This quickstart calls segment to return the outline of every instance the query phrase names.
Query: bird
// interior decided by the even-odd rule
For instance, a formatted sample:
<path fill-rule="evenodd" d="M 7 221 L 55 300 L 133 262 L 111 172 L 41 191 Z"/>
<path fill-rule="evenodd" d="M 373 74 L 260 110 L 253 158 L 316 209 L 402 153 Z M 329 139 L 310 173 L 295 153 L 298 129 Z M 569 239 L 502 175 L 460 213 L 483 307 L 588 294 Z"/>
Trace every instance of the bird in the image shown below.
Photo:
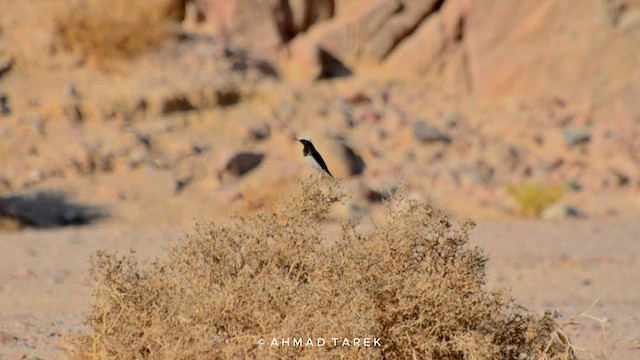
<path fill-rule="evenodd" d="M 315 170 L 320 174 L 324 173 L 328 174 L 331 178 L 335 180 L 333 176 L 330 172 L 325 162 L 319 152 L 315 148 L 310 138 L 306 137 L 293 138 L 298 141 L 299 141 L 304 145 L 303 154 L 307 163 Z"/>

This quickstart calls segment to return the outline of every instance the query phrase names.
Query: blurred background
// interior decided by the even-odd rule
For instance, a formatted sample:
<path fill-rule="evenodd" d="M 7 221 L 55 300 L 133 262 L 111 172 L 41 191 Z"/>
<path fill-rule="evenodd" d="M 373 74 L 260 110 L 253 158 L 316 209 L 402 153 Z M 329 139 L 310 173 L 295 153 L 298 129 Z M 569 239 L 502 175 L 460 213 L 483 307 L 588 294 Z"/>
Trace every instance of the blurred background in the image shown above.
<path fill-rule="evenodd" d="M 293 136 L 310 136 L 349 198 L 334 210 L 333 220 L 362 217 L 376 221 L 384 216 L 383 201 L 400 188 L 414 198 L 429 198 L 452 215 L 479 221 L 469 245 L 481 247 L 488 254 L 487 287 L 509 289 L 521 305 L 534 311 L 559 310 L 572 325 L 564 329 L 575 344 L 594 358 L 637 359 L 640 339 L 637 280 L 640 276 L 640 51 L 640 0 L 0 0 L 0 358 L 57 358 L 61 339 L 82 327 L 83 315 L 90 305 L 89 256 L 99 249 L 126 251 L 136 249 L 141 259 L 166 256 L 163 249 L 197 222 L 224 221 L 232 214 L 273 207 L 278 200 L 290 195 L 302 179 L 317 176 L 302 158 L 302 147 Z"/>
<path fill-rule="evenodd" d="M 383 200 L 403 185 L 414 197 L 430 198 L 456 216 L 484 219 L 507 218 L 638 217 L 640 209 L 640 0 L 187 0 L 31 0 L 0 1 L 0 232 L 31 226 L 48 227 L 100 222 L 139 225 L 185 225 L 197 220 L 226 218 L 230 213 L 270 207 L 302 179 L 314 173 L 304 162 L 301 145 L 292 136 L 311 136 L 332 172 L 352 196 L 336 213 L 336 217 L 378 216 Z"/>

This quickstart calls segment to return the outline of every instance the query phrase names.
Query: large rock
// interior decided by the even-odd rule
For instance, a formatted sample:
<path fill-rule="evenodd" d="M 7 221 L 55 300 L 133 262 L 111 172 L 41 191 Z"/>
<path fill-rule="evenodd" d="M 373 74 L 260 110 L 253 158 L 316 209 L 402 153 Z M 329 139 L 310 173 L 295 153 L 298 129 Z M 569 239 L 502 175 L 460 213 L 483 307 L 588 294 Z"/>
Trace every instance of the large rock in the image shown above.
<path fill-rule="evenodd" d="M 304 31 L 317 22 L 331 18 L 334 14 L 335 4 L 333 0 L 319 0 L 315 1 L 297 0 L 264 0 L 260 1 L 244 0 L 199 0 L 199 8 L 201 8 L 210 31 L 238 45 L 265 49 L 274 47 L 295 37 L 299 33 Z"/>
<path fill-rule="evenodd" d="M 322 23 L 312 28 L 306 36 L 311 38 L 319 47 L 347 65 L 355 65 L 358 61 L 371 62 L 377 62 L 386 57 L 401 41 L 418 27 L 423 19 L 436 10 L 437 1 L 433 0 L 423 1 L 408 0 L 398 1 L 379 0 L 371 2 L 350 2 L 344 1 L 339 3 L 337 16 L 330 21 Z M 344 10 L 340 11 L 341 6 Z"/>
<path fill-rule="evenodd" d="M 640 98 L 640 40 L 629 36 L 617 26 L 627 15 L 618 15 L 601 0 L 520 0 L 477 0 L 466 22 L 464 45 L 469 61 L 469 69 L 475 94 L 492 99 L 506 97 L 558 96 L 579 104 L 589 109 L 614 108 L 623 113 L 637 112 L 636 99 Z M 631 9 L 630 13 L 638 11 Z"/>
<path fill-rule="evenodd" d="M 275 0 L 254 1 L 248 0 L 198 0 L 199 4 L 205 17 L 206 25 L 210 31 L 226 40 L 231 41 L 238 45 L 253 48 L 266 48 L 273 47 L 281 43 L 281 38 L 276 19 L 279 1 Z"/>
<path fill-rule="evenodd" d="M 320 78 L 369 71 L 371 64 L 383 62 L 394 76 L 401 75 L 433 81 L 444 91 L 460 91 L 491 100 L 509 98 L 523 99 L 558 97 L 598 115 L 616 116 L 636 114 L 636 100 L 640 95 L 640 4 L 637 0 L 444 0 L 378 0 L 374 1 L 350 0 L 312 2 L 300 0 L 254 2 L 247 0 L 201 0 L 208 4 L 208 21 L 230 40 L 251 47 L 275 47 L 294 39 L 287 59 L 280 66 L 287 79 L 310 81 Z M 328 71 L 327 58 L 334 65 L 350 71 Z"/>
<path fill-rule="evenodd" d="M 239 152 L 235 154 L 225 162 L 224 169 L 221 171 L 229 174 L 234 177 L 239 177 L 244 175 L 260 165 L 264 157 L 264 153 L 244 152 Z"/>
<path fill-rule="evenodd" d="M 429 15 L 437 9 L 438 2 L 435 0 L 406 0 L 402 2 L 401 9 L 377 29 L 373 35 L 368 40 L 363 52 L 363 56 L 369 59 L 377 61 L 381 60 L 387 56 L 405 37 L 413 32 L 421 23 Z"/>
<path fill-rule="evenodd" d="M 408 76 L 423 75 L 435 64 L 436 64 L 446 48 L 447 42 L 443 29 L 442 21 L 440 16 L 436 15 L 426 19 L 412 35 L 399 45 L 386 61 L 385 65 L 399 75 Z"/>

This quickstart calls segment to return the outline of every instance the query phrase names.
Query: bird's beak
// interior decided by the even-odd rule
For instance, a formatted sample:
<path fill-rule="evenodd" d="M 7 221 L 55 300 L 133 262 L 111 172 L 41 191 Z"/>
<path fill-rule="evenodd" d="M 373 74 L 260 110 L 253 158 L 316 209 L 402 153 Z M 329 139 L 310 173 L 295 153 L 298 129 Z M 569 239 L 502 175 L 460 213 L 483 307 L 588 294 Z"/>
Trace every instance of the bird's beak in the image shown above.
<path fill-rule="evenodd" d="M 295 141 L 299 141 L 299 138 L 294 137 L 293 140 Z"/>

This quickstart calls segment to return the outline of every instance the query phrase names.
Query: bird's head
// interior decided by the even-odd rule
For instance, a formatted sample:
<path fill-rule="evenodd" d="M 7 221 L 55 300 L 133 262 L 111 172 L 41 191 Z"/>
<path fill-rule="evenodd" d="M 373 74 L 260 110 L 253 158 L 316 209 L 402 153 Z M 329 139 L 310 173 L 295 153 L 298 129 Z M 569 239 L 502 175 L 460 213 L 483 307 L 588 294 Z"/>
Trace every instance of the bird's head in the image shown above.
<path fill-rule="evenodd" d="M 305 144 L 305 142 L 311 143 L 311 139 L 308 137 L 297 137 L 293 139 L 301 142 L 301 143 Z"/>

